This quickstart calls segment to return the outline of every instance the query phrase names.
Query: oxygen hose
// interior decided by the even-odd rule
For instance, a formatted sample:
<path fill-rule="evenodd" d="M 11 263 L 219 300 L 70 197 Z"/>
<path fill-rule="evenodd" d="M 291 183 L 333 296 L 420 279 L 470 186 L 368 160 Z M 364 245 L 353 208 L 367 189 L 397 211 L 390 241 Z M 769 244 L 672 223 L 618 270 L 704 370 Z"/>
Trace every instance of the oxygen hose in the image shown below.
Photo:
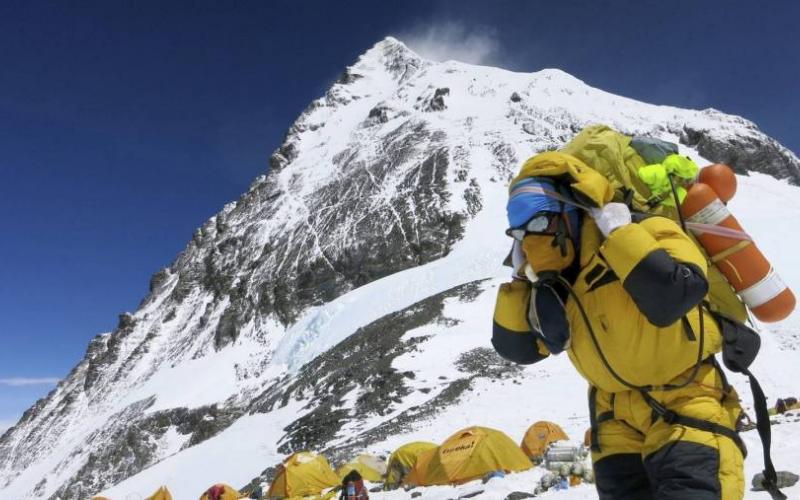
<path fill-rule="evenodd" d="M 600 345 L 587 313 L 582 303 L 571 285 L 566 279 L 559 275 L 556 280 L 566 289 L 570 296 L 574 299 L 595 348 L 604 366 L 615 379 L 627 388 L 641 392 L 649 392 L 655 390 L 662 390 L 666 391 L 679 389 L 685 387 L 694 380 L 697 375 L 702 364 L 702 357 L 705 339 L 704 320 L 702 310 L 699 319 L 700 332 L 698 343 L 698 351 L 697 360 L 690 376 L 683 382 L 679 384 L 668 384 L 661 386 L 639 386 L 626 380 L 615 371 L 608 361 Z"/>

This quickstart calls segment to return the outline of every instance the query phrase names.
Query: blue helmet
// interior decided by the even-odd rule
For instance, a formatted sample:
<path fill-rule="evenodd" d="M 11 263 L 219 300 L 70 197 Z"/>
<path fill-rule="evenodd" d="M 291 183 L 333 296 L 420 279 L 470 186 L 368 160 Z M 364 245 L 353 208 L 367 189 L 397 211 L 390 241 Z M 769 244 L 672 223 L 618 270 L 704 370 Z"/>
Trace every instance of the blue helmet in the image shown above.
<path fill-rule="evenodd" d="M 571 201 L 572 197 L 566 190 L 559 189 L 551 179 L 542 177 L 524 179 L 516 183 L 512 188 L 507 206 L 507 214 L 510 228 L 518 228 L 523 226 L 536 215 L 543 212 L 557 212 L 566 211 L 571 223 L 575 221 L 573 227 L 577 227 L 579 217 L 577 207 L 570 203 L 565 203 L 547 194 L 547 192 L 557 193 L 561 197 Z"/>

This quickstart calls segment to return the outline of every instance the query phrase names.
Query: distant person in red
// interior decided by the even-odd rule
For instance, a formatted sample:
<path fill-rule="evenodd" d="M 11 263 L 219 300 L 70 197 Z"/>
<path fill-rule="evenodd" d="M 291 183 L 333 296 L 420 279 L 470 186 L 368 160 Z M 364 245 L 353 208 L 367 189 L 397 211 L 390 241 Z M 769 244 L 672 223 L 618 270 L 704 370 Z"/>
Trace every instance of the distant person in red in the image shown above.
<path fill-rule="evenodd" d="M 222 496 L 225 491 L 224 486 L 220 485 L 213 485 L 206 493 L 208 500 L 221 500 Z"/>
<path fill-rule="evenodd" d="M 339 500 L 368 500 L 369 498 L 368 493 L 361 476 L 356 470 L 352 470 L 342 479 L 342 490 L 340 494 Z"/>

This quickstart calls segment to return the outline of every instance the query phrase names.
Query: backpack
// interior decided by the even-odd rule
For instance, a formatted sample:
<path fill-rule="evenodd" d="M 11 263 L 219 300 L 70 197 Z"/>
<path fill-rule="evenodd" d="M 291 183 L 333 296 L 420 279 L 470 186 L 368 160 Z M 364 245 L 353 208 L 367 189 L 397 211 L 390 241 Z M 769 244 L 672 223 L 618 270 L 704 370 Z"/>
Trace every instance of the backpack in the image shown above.
<path fill-rule="evenodd" d="M 660 199 L 640 177 L 640 169 L 651 164 L 661 163 L 666 157 L 677 153 L 677 145 L 654 138 L 626 136 L 604 125 L 594 125 L 585 128 L 560 151 L 577 158 L 608 179 L 614 191 L 613 201 L 626 203 L 632 211 L 647 215 L 659 215 L 682 221 L 677 207 L 680 203 L 661 203 L 664 199 L 663 194 Z M 722 356 L 725 366 L 732 371 L 747 375 L 749 379 L 757 418 L 757 429 L 761 439 L 764 456 L 764 472 L 759 484 L 770 493 L 773 499 L 786 499 L 785 495 L 778 489 L 778 479 L 770 454 L 771 437 L 769 416 L 765 396 L 758 382 L 749 369 L 760 347 L 759 335 L 744 324 L 748 319 L 747 308 L 710 257 L 691 232 L 687 233 L 708 262 L 707 277 L 709 285 L 708 300 L 705 304 L 720 326 L 724 341 Z M 675 421 L 694 427 L 698 422 L 691 422 L 673 412 L 671 416 Z M 711 431 L 725 434 L 726 429 L 718 428 Z M 731 437 L 738 442 L 738 435 Z"/>
<path fill-rule="evenodd" d="M 661 215 L 678 221 L 678 214 L 675 207 L 654 202 L 654 196 L 647 184 L 639 178 L 639 169 L 653 163 L 659 163 L 668 155 L 677 153 L 678 149 L 677 145 L 655 138 L 624 135 L 605 125 L 593 125 L 585 128 L 559 151 L 579 159 L 609 180 L 614 192 L 613 201 L 627 203 L 633 212 L 650 215 Z M 708 308 L 713 312 L 743 322 L 747 321 L 748 316 L 746 307 L 719 269 L 690 232 L 688 235 L 708 261 L 707 279 L 709 283 Z"/>

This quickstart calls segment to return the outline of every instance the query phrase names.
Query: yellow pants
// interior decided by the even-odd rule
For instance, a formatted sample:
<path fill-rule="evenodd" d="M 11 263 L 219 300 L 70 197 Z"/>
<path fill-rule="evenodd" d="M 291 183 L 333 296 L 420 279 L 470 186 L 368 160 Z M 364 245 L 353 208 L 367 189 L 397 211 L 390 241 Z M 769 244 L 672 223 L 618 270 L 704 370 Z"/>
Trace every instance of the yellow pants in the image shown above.
<path fill-rule="evenodd" d="M 738 500 L 744 497 L 743 455 L 734 440 L 727 436 L 677 424 L 670 424 L 659 418 L 640 392 L 628 391 L 613 394 L 592 389 L 596 434 L 592 436 L 597 448 L 592 452 L 598 493 L 601 500 Z M 684 388 L 668 391 L 649 393 L 652 398 L 668 409 L 680 415 L 715 423 L 734 430 L 741 411 L 738 396 L 732 388 L 727 388 L 722 374 L 711 364 L 703 364 L 695 380 Z M 686 378 L 677 377 L 676 383 Z"/>

